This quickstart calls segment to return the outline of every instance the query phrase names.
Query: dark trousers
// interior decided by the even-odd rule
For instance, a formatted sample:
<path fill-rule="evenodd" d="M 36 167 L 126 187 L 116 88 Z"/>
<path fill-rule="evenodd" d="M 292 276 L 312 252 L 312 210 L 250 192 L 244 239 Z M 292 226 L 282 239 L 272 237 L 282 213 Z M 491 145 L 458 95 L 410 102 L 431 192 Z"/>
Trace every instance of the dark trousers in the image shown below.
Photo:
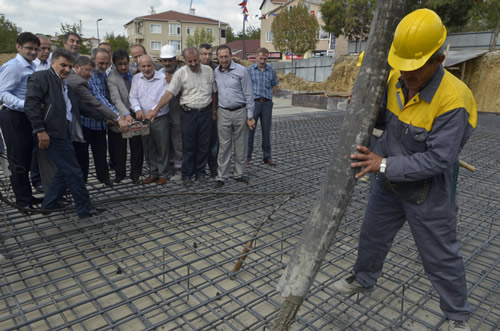
<path fill-rule="evenodd" d="M 262 144 L 263 160 L 265 161 L 271 158 L 271 139 L 272 113 L 272 109 L 273 105 L 272 101 L 261 102 L 259 101 L 255 101 L 254 117 L 255 121 L 256 128 L 260 119 L 261 124 L 262 140 Z M 254 141 L 254 137 L 256 129 L 249 131 L 248 142 L 248 149 L 247 160 L 251 160 L 253 151 Z"/>
<path fill-rule="evenodd" d="M 137 136 L 127 139 L 122 138 L 122 133 L 110 131 L 108 132 L 109 144 L 114 152 L 115 168 L 116 179 L 117 178 L 121 180 L 126 177 L 127 144 L 129 141 L 131 162 L 130 163 L 131 168 L 130 177 L 133 181 L 138 180 L 142 174 L 143 160 L 143 149 L 141 136 Z"/>
<path fill-rule="evenodd" d="M 16 204 L 20 206 L 27 206 L 31 204 L 32 198 L 32 194 L 29 175 L 34 145 L 34 141 L 31 124 L 25 113 L 4 108 L 0 113 L 0 123 L 4 137 L 7 150 L 7 156 L 9 164 L 9 168 L 11 173 L 10 180 L 16 200 Z"/>
<path fill-rule="evenodd" d="M 89 166 L 89 156 L 88 147 L 91 146 L 97 178 L 101 183 L 109 182 L 109 170 L 106 158 L 107 143 L 106 142 L 106 130 L 92 130 L 83 126 L 82 129 L 85 143 L 73 142 L 76 153 L 77 160 L 81 167 L 84 181 L 86 183 L 88 178 Z"/>
<path fill-rule="evenodd" d="M 38 147 L 34 146 L 34 148 L 32 154 L 31 170 L 30 177 L 33 188 L 34 187 L 41 184 L 42 182 L 39 165 L 38 156 Z"/>
<path fill-rule="evenodd" d="M 194 174 L 197 176 L 204 176 L 209 152 L 209 142 L 212 129 L 212 118 L 211 103 L 203 111 L 197 112 L 189 112 L 181 111 L 181 123 L 183 147 L 183 153 L 182 174 L 183 178 L 190 177 Z"/>
<path fill-rule="evenodd" d="M 209 147 L 208 164 L 209 168 L 211 172 L 216 172 L 218 167 L 217 161 L 219 145 L 218 136 L 217 125 L 217 121 L 212 121 L 212 127 L 211 131 Z"/>
<path fill-rule="evenodd" d="M 56 173 L 52 179 L 43 201 L 42 205 L 42 209 L 49 209 L 54 208 L 56 204 L 63 196 L 68 187 L 73 197 L 78 216 L 87 216 L 91 210 L 91 204 L 89 194 L 85 186 L 80 166 L 77 161 L 75 151 L 71 139 L 70 133 L 68 128 L 65 139 L 51 138 L 49 146 L 46 150 L 49 157 L 53 163 L 57 165 L 57 169 Z"/>

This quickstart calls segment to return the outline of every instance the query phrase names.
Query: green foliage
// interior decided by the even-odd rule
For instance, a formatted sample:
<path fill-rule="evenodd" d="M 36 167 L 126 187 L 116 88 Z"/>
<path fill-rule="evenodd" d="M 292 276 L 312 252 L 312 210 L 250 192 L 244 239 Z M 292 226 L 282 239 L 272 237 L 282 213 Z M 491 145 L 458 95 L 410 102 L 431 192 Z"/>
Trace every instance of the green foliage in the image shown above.
<path fill-rule="evenodd" d="M 500 22 L 500 3 L 496 0 L 480 0 L 472 8 L 469 13 L 469 18 L 468 22 L 466 26 L 466 31 L 476 31 L 495 30 Z"/>
<path fill-rule="evenodd" d="M 302 55 L 309 51 L 314 50 L 316 46 L 319 29 L 319 25 L 317 20 L 315 17 L 311 16 L 306 6 L 301 1 L 298 5 L 290 9 L 286 8 L 282 10 L 272 23 L 271 29 L 273 36 L 273 44 L 275 48 L 282 52 L 290 51 L 293 54 Z"/>
<path fill-rule="evenodd" d="M 196 28 L 193 35 L 192 36 L 188 36 L 186 42 L 188 47 L 193 47 L 198 48 L 200 44 L 208 43 L 206 44 L 211 44 L 213 43 L 215 39 L 213 35 L 209 34 L 206 29 Z"/>
<path fill-rule="evenodd" d="M 17 27 L 14 23 L 5 18 L 4 14 L 0 14 L 0 53 L 17 53 L 16 46 L 16 40 L 18 35 L 21 31 L 21 28 Z"/>
<path fill-rule="evenodd" d="M 74 24 L 62 23 L 61 24 L 60 30 L 61 34 L 57 36 L 57 40 L 53 42 L 53 46 L 54 45 L 59 48 L 63 48 L 64 47 L 63 42 L 63 37 L 65 33 L 71 32 L 75 33 L 81 37 L 82 41 L 80 49 L 80 54 L 90 54 L 90 49 L 86 46 L 84 40 L 83 42 L 83 38 L 82 29 L 80 25 L 75 23 Z"/>
<path fill-rule="evenodd" d="M 251 26 L 249 26 L 246 28 L 245 39 L 247 40 L 260 39 L 261 30 L 262 29 Z M 238 34 L 238 38 L 235 40 L 242 40 L 243 38 L 243 33 L 241 30 Z"/>
<path fill-rule="evenodd" d="M 228 43 L 233 41 L 238 40 L 234 33 L 233 29 L 229 26 L 227 26 L 226 33 L 226 40 Z"/>
<path fill-rule="evenodd" d="M 373 11 L 377 0 L 328 0 L 321 5 L 321 12 L 325 25 L 324 30 L 335 34 L 336 36 L 343 35 L 351 40 L 361 40 L 366 39 L 369 33 L 371 21 L 373 17 Z"/>
<path fill-rule="evenodd" d="M 471 10 L 475 7 L 477 7 L 476 1 L 452 0 L 407 0 L 407 14 L 419 8 L 429 8 L 436 12 L 440 17 L 449 32 L 456 32 L 465 31 L 470 15 Z"/>
<path fill-rule="evenodd" d="M 106 34 L 103 40 L 110 44 L 110 47 L 111 45 L 113 51 L 121 48 L 128 51 L 130 47 L 130 45 L 127 38 L 123 35 L 119 35 L 115 36 L 113 32 Z"/>

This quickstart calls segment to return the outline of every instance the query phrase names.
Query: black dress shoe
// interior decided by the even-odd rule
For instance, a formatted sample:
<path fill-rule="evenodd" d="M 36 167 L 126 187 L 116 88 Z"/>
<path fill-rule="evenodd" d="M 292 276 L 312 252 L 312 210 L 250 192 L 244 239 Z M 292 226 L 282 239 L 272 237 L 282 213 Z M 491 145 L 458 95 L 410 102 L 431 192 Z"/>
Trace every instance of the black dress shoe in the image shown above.
<path fill-rule="evenodd" d="M 236 181 L 241 182 L 247 184 L 249 183 L 249 178 L 247 176 L 243 176 L 241 177 L 235 178 Z"/>
<path fill-rule="evenodd" d="M 71 204 L 63 201 L 60 201 L 58 202 L 50 208 L 44 209 L 42 209 L 42 215 L 47 215 L 53 212 L 54 211 L 67 208 L 67 207 Z"/>
<path fill-rule="evenodd" d="M 225 184 L 225 182 L 220 180 L 217 180 L 215 186 L 215 188 L 220 188 L 224 186 Z"/>
<path fill-rule="evenodd" d="M 35 184 L 34 187 L 35 191 L 38 193 L 44 193 L 44 191 L 43 187 L 41 183 L 37 183 L 39 184 Z"/>
<path fill-rule="evenodd" d="M 109 179 L 107 180 L 102 182 L 103 184 L 111 188 L 113 188 L 113 184 Z"/>
<path fill-rule="evenodd" d="M 263 162 L 268 165 L 274 167 L 276 166 L 276 164 L 273 160 L 269 158 L 269 159 L 264 160 Z"/>
<path fill-rule="evenodd" d="M 34 205 L 38 204 L 41 204 L 43 200 L 42 198 L 31 197 L 31 205 L 36 204 Z"/>
<path fill-rule="evenodd" d="M 93 217 L 100 215 L 106 211 L 103 209 L 97 208 L 93 208 L 88 214 L 84 215 L 79 215 L 79 219 L 85 219 Z"/>
<path fill-rule="evenodd" d="M 192 181 L 191 178 L 187 177 L 184 177 L 183 180 L 183 184 L 185 187 L 189 187 L 192 185 Z"/>

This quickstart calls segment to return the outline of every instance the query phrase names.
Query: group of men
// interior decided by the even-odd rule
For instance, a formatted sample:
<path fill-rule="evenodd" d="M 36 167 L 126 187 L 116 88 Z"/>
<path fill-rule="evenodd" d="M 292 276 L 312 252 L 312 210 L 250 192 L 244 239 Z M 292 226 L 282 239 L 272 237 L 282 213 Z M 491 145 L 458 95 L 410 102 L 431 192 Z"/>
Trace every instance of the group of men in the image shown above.
<path fill-rule="evenodd" d="M 64 47 L 51 51 L 51 42 L 44 36 L 23 32 L 18 36 L 16 44 L 18 55 L 0 68 L 0 102 L 4 103 L 0 115 L 0 123 L 7 150 L 12 188 L 19 208 L 30 208 L 39 203 L 45 212 L 63 207 L 63 194 L 69 190 L 72 194 L 78 214 L 82 219 L 101 212 L 91 206 L 88 192 L 85 186 L 89 173 L 89 146 L 92 152 L 97 180 L 110 187 L 126 179 L 127 143 L 130 149 L 130 178 L 134 184 L 165 184 L 169 181 L 182 181 L 185 186 L 191 186 L 194 179 L 206 185 L 206 166 L 216 182 L 215 188 L 223 187 L 231 175 L 231 156 L 234 144 L 234 165 L 233 178 L 237 181 L 249 183 L 245 170 L 252 157 L 254 129 L 257 121 L 261 119 L 263 138 L 263 159 L 266 164 L 276 166 L 271 157 L 270 133 L 271 129 L 272 95 L 278 83 L 277 75 L 272 67 L 266 63 L 269 52 L 264 48 L 258 50 L 258 63 L 246 68 L 232 60 L 231 49 L 225 45 L 218 46 L 216 53 L 220 64 L 212 62 L 212 45 L 204 44 L 199 48 L 188 47 L 183 51 L 184 67 L 177 58 L 177 50 L 171 45 L 162 46 L 160 57 L 161 66 L 155 62 L 142 45 L 135 45 L 130 48 L 131 64 L 128 52 L 123 49 L 112 51 L 110 44 L 102 43 L 92 51 L 91 58 L 79 54 L 82 39 L 75 33 L 67 33 L 63 38 Z M 135 122 L 141 122 L 149 130 L 148 134 L 122 138 Z M 33 196 L 31 185 L 39 192 L 45 192 L 44 201 Z M 147 162 L 149 172 L 142 181 L 144 158 Z M 110 177 L 110 167 L 115 171 L 114 181 Z"/>

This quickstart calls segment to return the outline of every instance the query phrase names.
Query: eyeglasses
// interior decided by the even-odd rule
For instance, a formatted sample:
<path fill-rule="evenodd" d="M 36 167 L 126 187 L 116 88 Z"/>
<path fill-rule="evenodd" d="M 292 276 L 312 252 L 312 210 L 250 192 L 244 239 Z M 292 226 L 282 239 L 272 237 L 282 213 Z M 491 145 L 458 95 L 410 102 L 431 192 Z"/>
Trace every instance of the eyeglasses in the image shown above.
<path fill-rule="evenodd" d="M 28 47 L 21 45 L 21 47 L 31 52 L 39 52 L 40 50 L 39 48 L 29 47 Z"/>

